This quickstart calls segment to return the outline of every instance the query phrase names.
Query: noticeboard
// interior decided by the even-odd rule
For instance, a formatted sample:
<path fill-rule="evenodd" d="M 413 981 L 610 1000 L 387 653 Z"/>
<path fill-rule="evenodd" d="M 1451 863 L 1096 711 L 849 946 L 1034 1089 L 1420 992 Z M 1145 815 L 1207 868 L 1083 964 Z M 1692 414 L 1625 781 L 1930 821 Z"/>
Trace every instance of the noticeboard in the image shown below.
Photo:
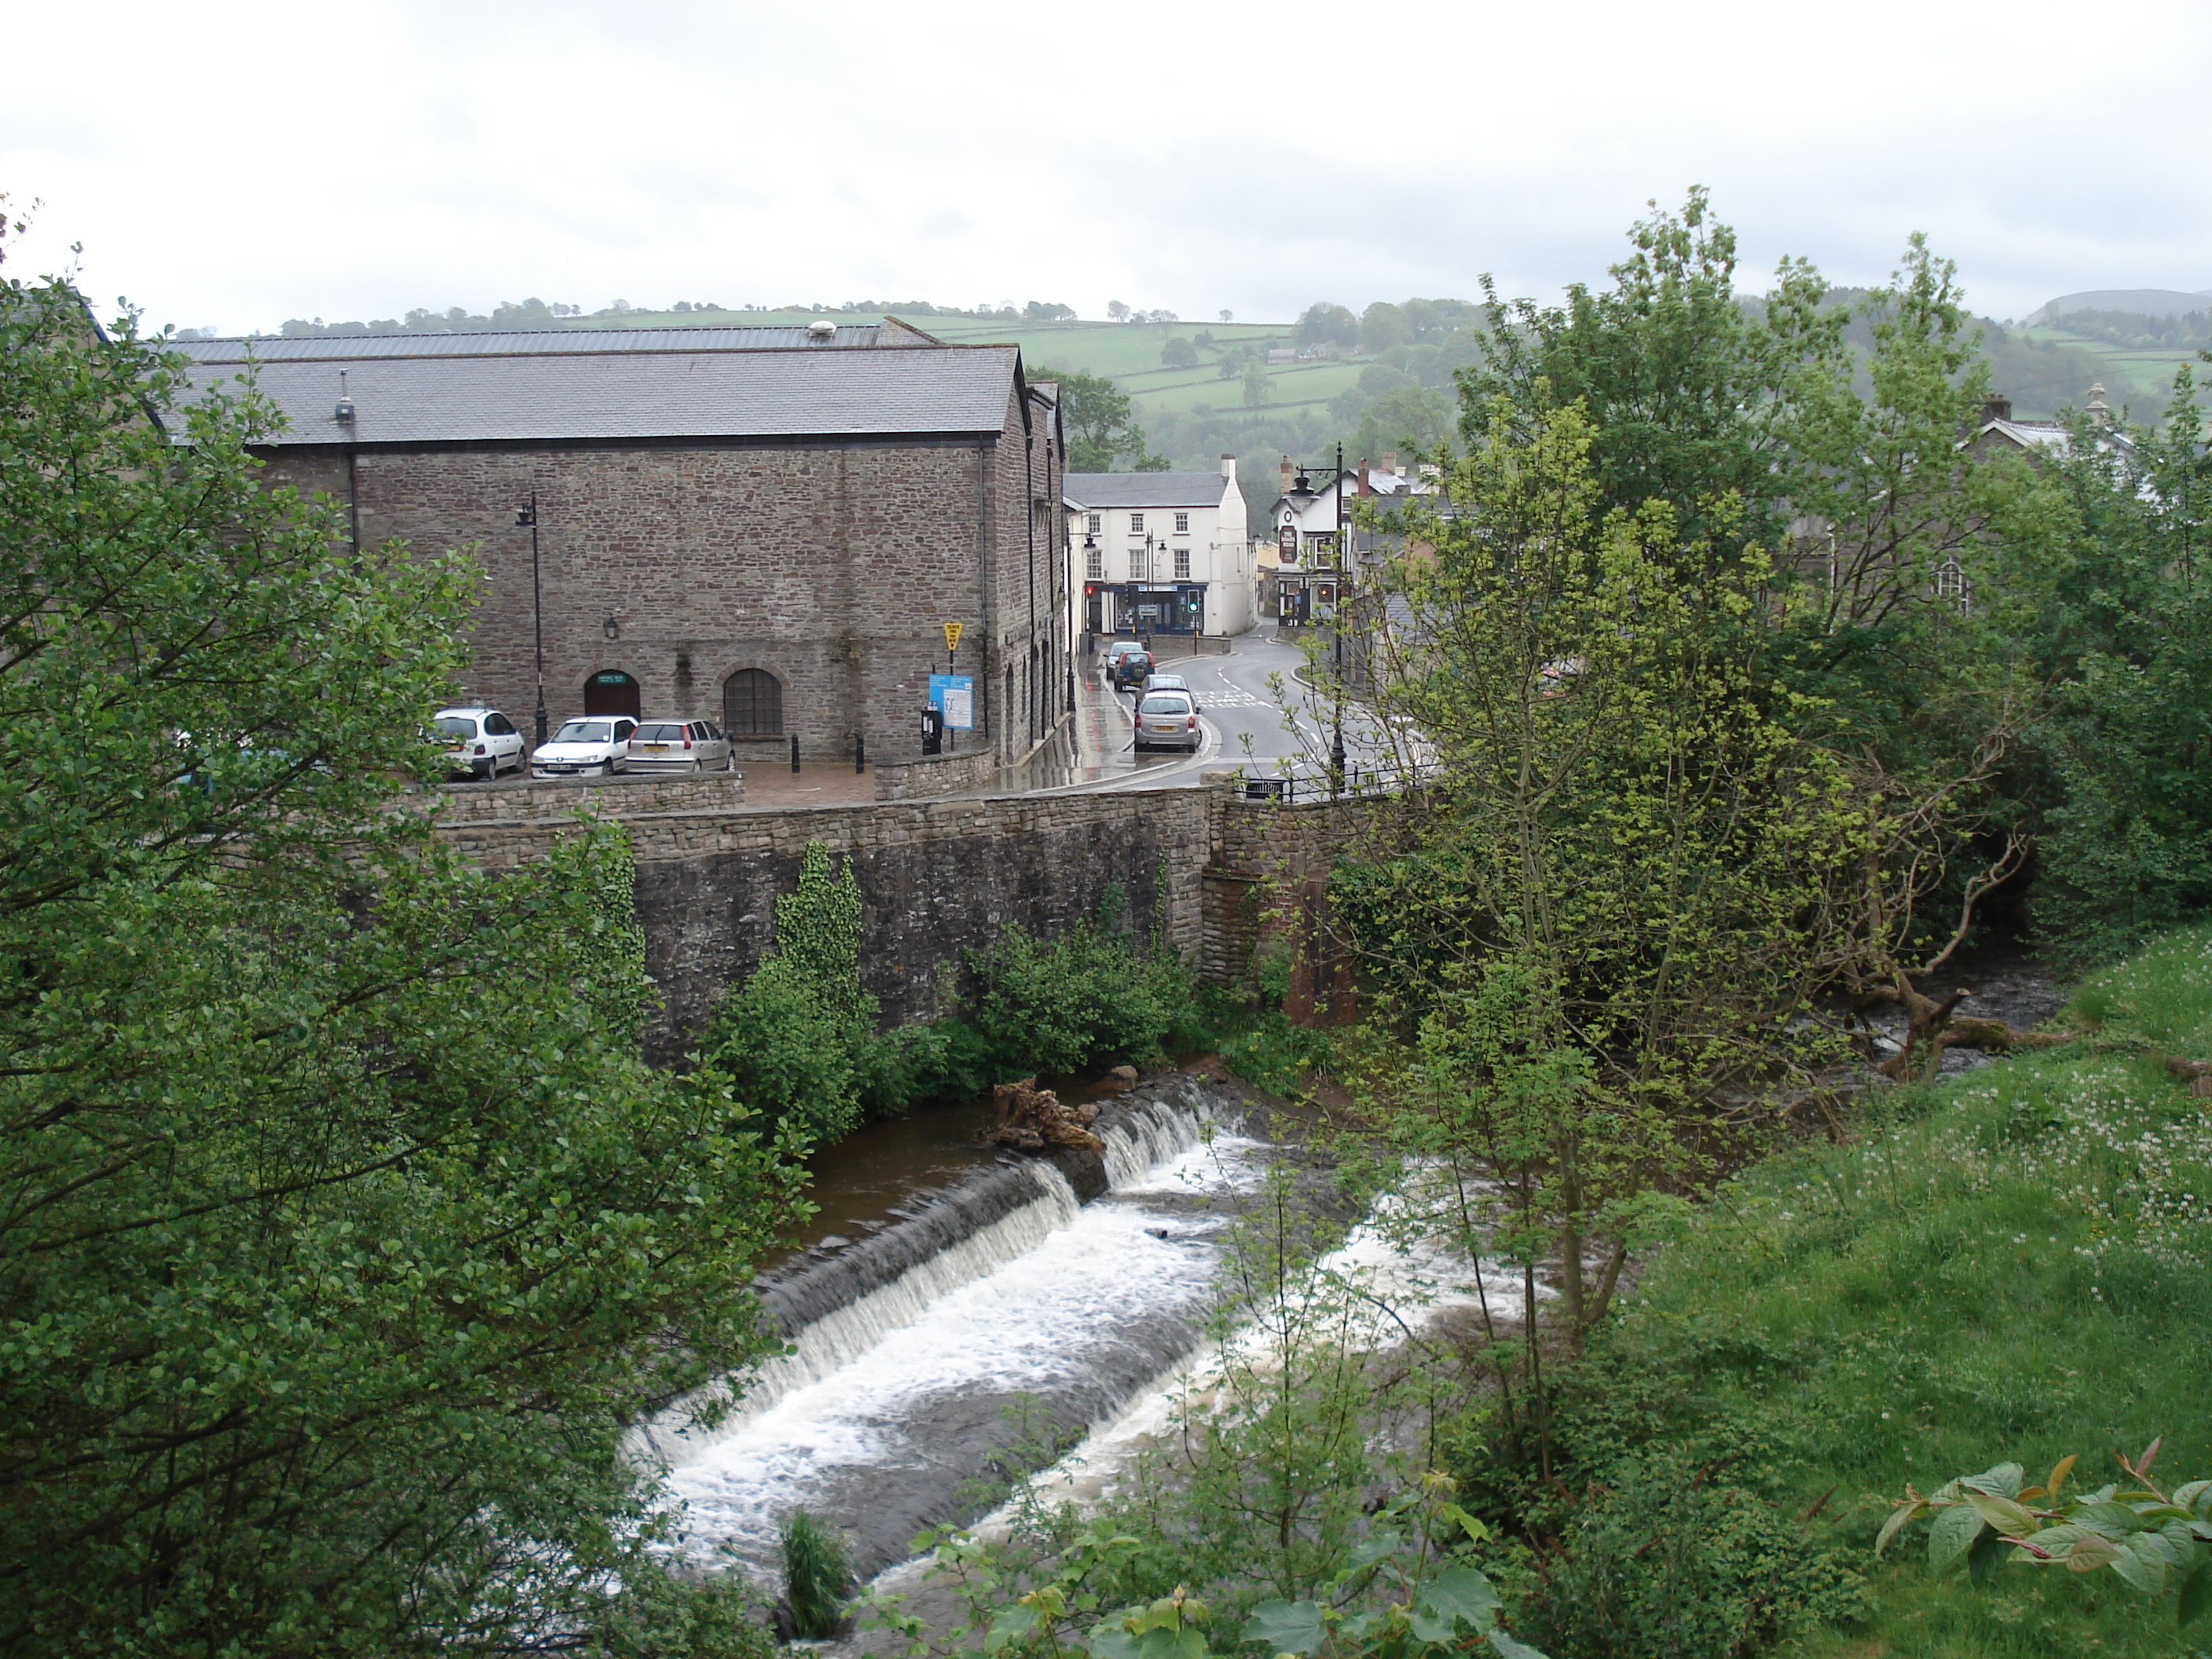
<path fill-rule="evenodd" d="M 948 730 L 974 730 L 972 677 L 933 673 L 929 677 L 928 705 L 939 712 Z"/>

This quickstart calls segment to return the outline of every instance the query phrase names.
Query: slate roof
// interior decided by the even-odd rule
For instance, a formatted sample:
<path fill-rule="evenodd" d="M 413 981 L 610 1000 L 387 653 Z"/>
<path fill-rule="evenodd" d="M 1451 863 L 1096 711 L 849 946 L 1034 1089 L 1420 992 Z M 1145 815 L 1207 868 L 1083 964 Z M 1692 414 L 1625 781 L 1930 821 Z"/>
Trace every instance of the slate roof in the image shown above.
<path fill-rule="evenodd" d="M 308 360 L 699 350 L 869 348 L 879 343 L 880 325 L 840 325 L 829 342 L 813 342 L 804 325 L 552 330 L 302 337 L 245 337 L 170 342 L 169 348 L 204 363 Z"/>
<path fill-rule="evenodd" d="M 1070 472 L 1063 475 L 1063 496 L 1066 505 L 1076 509 L 1177 507 L 1218 507 L 1223 500 L 1226 481 L 1219 471 L 1149 471 L 1097 474 Z"/>
<path fill-rule="evenodd" d="M 719 349 L 635 341 L 635 335 L 744 333 L 740 331 L 605 331 L 629 336 L 620 349 L 570 349 L 564 334 L 559 348 L 540 351 L 298 356 L 260 360 L 253 373 L 258 389 L 283 411 L 291 424 L 277 445 L 623 439 L 997 434 L 1004 430 L 1018 352 L 1014 346 Z M 237 361 L 203 361 L 191 380 L 202 392 L 244 372 Z M 349 427 L 335 419 L 342 370 L 356 415 Z M 483 342 L 501 336 L 381 337 L 383 340 Z M 321 337 L 283 344 L 359 347 L 362 338 Z"/>

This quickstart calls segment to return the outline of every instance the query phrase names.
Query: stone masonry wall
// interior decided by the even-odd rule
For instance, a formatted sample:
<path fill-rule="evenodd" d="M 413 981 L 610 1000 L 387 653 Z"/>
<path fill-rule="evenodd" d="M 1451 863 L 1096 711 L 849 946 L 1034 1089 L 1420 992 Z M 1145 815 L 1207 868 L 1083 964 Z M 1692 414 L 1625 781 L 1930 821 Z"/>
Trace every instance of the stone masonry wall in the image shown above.
<path fill-rule="evenodd" d="M 638 910 L 647 935 L 647 966 L 666 1002 L 646 1043 L 656 1061 L 678 1059 L 731 983 L 740 982 L 772 945 L 775 898 L 794 888 L 806 842 L 818 839 L 852 860 L 863 899 L 863 978 L 892 1024 L 938 1016 L 963 948 L 986 945 L 1010 922 L 1050 938 L 1096 910 L 1111 887 L 1121 888 L 1125 922 L 1141 940 L 1157 934 L 1215 983 L 1249 984 L 1254 948 L 1270 935 L 1290 939 L 1298 950 L 1292 1012 L 1324 1020 L 1348 1009 L 1348 972 L 1332 945 L 1318 887 L 1346 844 L 1374 845 L 1400 805 L 1389 799 L 1284 805 L 1244 802 L 1221 787 L 891 801 L 765 811 L 714 795 L 720 781 L 669 781 L 642 788 L 589 791 L 594 803 L 626 823 L 639 861 Z M 465 856 L 496 869 L 538 859 L 568 826 L 562 817 L 476 816 L 496 792 L 455 792 L 463 812 L 441 816 L 438 833 Z"/>
<path fill-rule="evenodd" d="M 806 842 L 818 839 L 852 860 L 863 897 L 863 980 L 893 1024 L 934 1018 L 951 985 L 939 968 L 957 963 L 963 947 L 987 945 L 1010 922 L 1050 937 L 1096 910 L 1110 886 L 1120 885 L 1127 922 L 1141 939 L 1159 930 L 1177 952 L 1195 957 L 1200 943 L 1200 873 L 1208 856 L 1207 797 L 1202 791 L 902 801 L 769 811 L 719 809 L 623 814 L 639 860 L 638 911 L 647 934 L 647 968 L 666 999 L 664 1012 L 647 1036 L 647 1053 L 660 1061 L 678 1056 L 732 982 L 741 981 L 772 944 L 775 898 L 794 889 Z M 465 855 L 490 867 L 507 867 L 544 855 L 558 820 L 441 823 L 440 834 Z"/>

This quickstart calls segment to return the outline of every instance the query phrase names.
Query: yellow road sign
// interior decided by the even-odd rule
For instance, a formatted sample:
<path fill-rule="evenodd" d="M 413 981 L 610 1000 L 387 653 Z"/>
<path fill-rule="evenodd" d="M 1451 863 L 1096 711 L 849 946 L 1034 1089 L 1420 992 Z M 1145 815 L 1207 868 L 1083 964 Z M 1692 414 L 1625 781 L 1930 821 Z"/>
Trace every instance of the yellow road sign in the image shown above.
<path fill-rule="evenodd" d="M 957 652 L 964 624 L 958 622 L 947 622 L 943 624 L 943 631 L 948 652 Z"/>

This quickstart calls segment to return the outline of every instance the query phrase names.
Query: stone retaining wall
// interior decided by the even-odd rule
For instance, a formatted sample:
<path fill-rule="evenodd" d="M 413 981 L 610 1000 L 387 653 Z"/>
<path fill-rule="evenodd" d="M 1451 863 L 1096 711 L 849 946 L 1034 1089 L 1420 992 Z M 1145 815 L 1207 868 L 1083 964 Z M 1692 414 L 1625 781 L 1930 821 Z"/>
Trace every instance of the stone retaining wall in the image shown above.
<path fill-rule="evenodd" d="M 638 911 L 647 936 L 647 966 L 665 1001 L 646 1043 L 656 1061 L 678 1058 L 731 984 L 742 981 L 772 945 L 775 898 L 793 890 L 807 842 L 819 840 L 852 862 L 863 901 L 863 980 L 892 1024 L 931 1019 L 946 1007 L 963 949 L 987 945 L 1010 923 L 1049 938 L 1093 913 L 1115 888 L 1133 946 L 1158 936 L 1215 983 L 1249 984 L 1254 951 L 1268 937 L 1289 938 L 1299 950 L 1293 1011 L 1324 1019 L 1341 1012 L 1342 952 L 1333 946 L 1322 889 L 1340 848 L 1374 842 L 1398 807 L 1388 799 L 1285 805 L 1243 801 L 1225 787 L 908 799 L 769 810 L 741 806 L 742 793 L 715 800 L 713 780 L 670 780 L 623 789 L 527 791 L 550 804 L 537 816 L 443 815 L 438 832 L 463 855 L 493 869 L 543 858 L 580 799 L 625 823 L 639 860 Z M 524 794 L 520 791 L 454 791 L 448 799 L 471 803 Z"/>

